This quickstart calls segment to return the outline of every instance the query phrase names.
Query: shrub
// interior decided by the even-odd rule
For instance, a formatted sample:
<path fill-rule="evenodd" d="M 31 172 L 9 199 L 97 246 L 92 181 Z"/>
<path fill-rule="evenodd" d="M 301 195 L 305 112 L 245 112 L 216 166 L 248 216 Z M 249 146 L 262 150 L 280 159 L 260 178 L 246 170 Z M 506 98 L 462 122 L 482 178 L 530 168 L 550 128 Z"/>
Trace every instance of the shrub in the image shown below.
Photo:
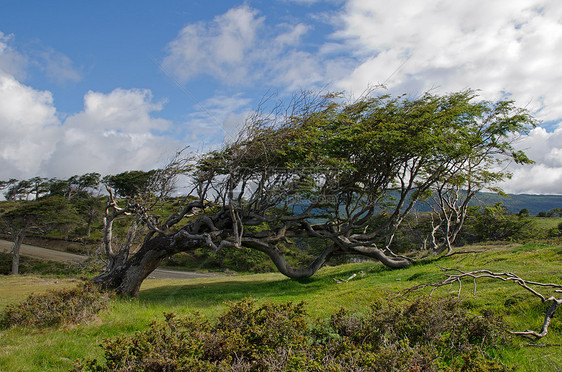
<path fill-rule="evenodd" d="M 41 328 L 69 324 L 77 324 L 89 320 L 109 303 L 110 297 L 108 293 L 101 292 L 97 286 L 90 282 L 87 282 L 75 288 L 51 291 L 43 294 L 35 295 L 31 295 L 24 301 L 18 304 L 8 305 L 4 310 L 0 319 L 0 328 L 7 328 L 17 326 Z"/>
<path fill-rule="evenodd" d="M 388 303 L 384 306 L 376 303 L 367 314 L 360 316 L 341 309 L 325 321 L 309 321 L 303 304 L 278 304 L 268 303 L 258 306 L 250 299 L 229 305 L 229 309 L 215 321 L 211 322 L 196 314 L 185 317 L 166 314 L 164 322 L 154 322 L 148 329 L 131 336 L 122 336 L 104 341 L 105 362 L 95 360 L 77 361 L 75 371 L 119 371 L 142 370 L 177 371 L 355 371 L 363 370 L 376 371 L 422 371 L 505 371 L 505 367 L 487 356 L 486 350 L 506 342 L 503 322 L 490 312 L 479 318 L 468 314 L 458 301 L 448 300 L 439 301 L 417 300 L 406 306 Z"/>
<path fill-rule="evenodd" d="M 531 220 L 518 218 L 516 216 L 508 214 L 507 210 L 501 203 L 497 203 L 493 206 L 488 206 L 481 208 L 470 208 L 465 225 L 463 235 L 474 235 L 477 241 L 499 241 L 529 239 L 536 236 L 539 233 L 533 229 Z"/>

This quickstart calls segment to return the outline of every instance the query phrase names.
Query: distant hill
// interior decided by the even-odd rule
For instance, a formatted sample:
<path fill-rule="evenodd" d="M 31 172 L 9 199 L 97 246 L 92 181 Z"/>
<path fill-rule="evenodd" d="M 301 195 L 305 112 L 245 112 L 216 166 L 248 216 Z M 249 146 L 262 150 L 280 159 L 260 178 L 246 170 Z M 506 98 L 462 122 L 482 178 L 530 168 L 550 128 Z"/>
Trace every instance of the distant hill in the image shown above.
<path fill-rule="evenodd" d="M 562 195 L 541 195 L 519 194 L 514 194 L 506 196 L 502 196 L 492 193 L 478 193 L 471 205 L 492 205 L 499 201 L 506 207 L 507 207 L 510 213 L 518 213 L 522 208 L 527 208 L 532 216 L 542 211 L 548 211 L 554 208 L 562 208 Z"/>
<path fill-rule="evenodd" d="M 512 214 L 517 214 L 520 210 L 524 208 L 528 209 L 531 216 L 534 216 L 542 211 L 546 212 L 554 208 L 562 208 L 562 195 L 542 195 L 520 194 L 514 194 L 503 196 L 494 193 L 480 192 L 474 197 L 470 203 L 471 206 L 484 206 L 493 205 L 498 202 L 501 202 L 508 210 Z M 415 205 L 415 210 L 425 212 L 432 211 L 431 207 L 424 201 L 420 201 Z M 399 193 L 391 193 L 395 200 L 399 198 Z"/>

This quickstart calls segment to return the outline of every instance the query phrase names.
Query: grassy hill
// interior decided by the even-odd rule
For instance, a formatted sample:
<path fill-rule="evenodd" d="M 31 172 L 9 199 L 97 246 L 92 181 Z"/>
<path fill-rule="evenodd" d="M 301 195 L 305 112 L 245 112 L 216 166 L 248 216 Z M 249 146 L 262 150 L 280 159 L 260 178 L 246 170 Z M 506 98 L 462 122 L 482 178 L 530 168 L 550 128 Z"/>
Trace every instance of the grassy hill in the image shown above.
<path fill-rule="evenodd" d="M 0 330 L 0 370 L 11 371 L 69 370 L 75 359 L 87 357 L 100 358 L 104 354 L 99 345 L 104 338 L 130 334 L 146 328 L 153 320 L 163 320 L 163 313 L 173 312 L 180 315 L 197 312 L 212 320 L 228 308 L 225 303 L 251 297 L 261 303 L 267 302 L 305 301 L 307 310 L 312 318 L 325 319 L 342 307 L 361 313 L 366 312 L 373 301 L 386 301 L 406 302 L 417 296 L 428 296 L 428 291 L 420 291 L 407 295 L 395 297 L 401 290 L 425 283 L 443 280 L 440 266 L 464 270 L 487 269 L 494 271 L 510 271 L 526 279 L 545 282 L 562 283 L 562 245 L 529 244 L 477 245 L 462 248 L 465 253 L 436 261 L 426 260 L 422 263 L 403 270 L 391 270 L 377 263 L 368 262 L 324 268 L 312 278 L 305 280 L 290 280 L 279 274 L 240 275 L 183 281 L 163 280 L 146 280 L 137 299 L 117 299 L 91 323 L 39 330 L 24 328 Z M 548 304 L 543 304 L 526 290 L 512 283 L 488 280 L 483 280 L 475 284 L 465 281 L 461 288 L 455 286 L 439 289 L 433 294 L 434 298 L 459 296 L 471 313 L 477 316 L 489 310 L 501 314 L 512 330 L 540 329 Z M 512 345 L 492 352 L 509 367 L 517 367 L 522 371 L 562 370 L 562 324 L 559 316 L 554 318 L 547 337 L 538 342 L 512 337 Z M 9 304 L 23 300 L 30 292 L 42 292 L 55 287 L 68 287 L 76 284 L 70 280 L 42 278 L 31 276 L 11 277 L 0 277 L 0 310 Z M 350 278 L 355 273 L 355 278 L 341 284 L 334 280 Z"/>

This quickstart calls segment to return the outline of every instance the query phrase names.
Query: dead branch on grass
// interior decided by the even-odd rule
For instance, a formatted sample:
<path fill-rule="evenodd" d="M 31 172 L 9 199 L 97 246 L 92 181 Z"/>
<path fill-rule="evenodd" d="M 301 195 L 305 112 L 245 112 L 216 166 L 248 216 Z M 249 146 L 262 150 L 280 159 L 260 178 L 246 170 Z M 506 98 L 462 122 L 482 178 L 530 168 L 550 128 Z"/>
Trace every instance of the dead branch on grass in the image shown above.
<path fill-rule="evenodd" d="M 442 281 L 434 283 L 427 283 L 412 287 L 402 291 L 398 295 L 426 288 L 433 288 L 430 293 L 430 297 L 436 289 L 446 286 L 452 287 L 455 283 L 459 285 L 457 296 L 460 296 L 462 288 L 462 280 L 466 278 L 472 278 L 473 284 L 473 295 L 476 296 L 476 279 L 487 278 L 515 283 L 541 299 L 541 302 L 553 302 L 547 311 L 540 332 L 530 330 L 514 332 L 510 331 L 511 334 L 526 337 L 532 339 L 540 339 L 547 335 L 551 320 L 557 309 L 562 303 L 562 298 L 557 298 L 552 295 L 546 296 L 533 287 L 540 287 L 553 288 L 555 293 L 562 293 L 562 284 L 536 282 L 524 279 L 510 272 L 502 272 L 498 273 L 487 270 L 478 270 L 467 272 L 462 271 L 458 269 L 446 268 L 441 268 L 447 277 Z"/>

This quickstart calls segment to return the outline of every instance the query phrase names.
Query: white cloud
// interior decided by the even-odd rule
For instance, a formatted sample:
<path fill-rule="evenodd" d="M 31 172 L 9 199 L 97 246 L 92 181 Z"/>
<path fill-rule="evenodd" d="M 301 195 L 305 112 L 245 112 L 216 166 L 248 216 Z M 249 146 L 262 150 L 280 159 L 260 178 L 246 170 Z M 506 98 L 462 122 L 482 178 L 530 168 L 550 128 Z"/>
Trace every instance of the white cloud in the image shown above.
<path fill-rule="evenodd" d="M 294 46 L 299 44 L 302 38 L 310 29 L 310 27 L 304 24 L 300 23 L 295 25 L 285 25 L 287 31 L 278 35 L 275 39 L 275 43 L 279 46 Z"/>
<path fill-rule="evenodd" d="M 0 33 L 0 163 L 0 179 L 18 178 L 22 179 L 39 175 L 65 177 L 92 171 L 103 173 L 114 173 L 132 169 L 145 169 L 155 167 L 180 146 L 179 142 L 164 134 L 172 127 L 169 121 L 153 117 L 153 113 L 163 109 L 163 102 L 154 102 L 150 90 L 129 89 L 116 89 L 107 94 L 89 91 L 84 98 L 84 111 L 68 117 L 63 123 L 58 117 L 51 92 L 37 90 L 18 81 L 26 74 L 22 66 L 27 59 L 10 46 L 13 37 Z M 49 49 L 42 57 L 47 74 L 60 81 L 77 80 L 78 76 L 72 70 L 70 60 L 63 55 Z"/>
<path fill-rule="evenodd" d="M 59 120 L 56 116 L 56 110 L 53 104 L 53 98 L 50 92 L 35 90 L 18 82 L 13 76 L 0 71 L 0 126 L 2 135 L 0 137 L 0 161 L 2 165 L 0 172 L 0 179 L 11 178 L 22 178 L 39 172 L 41 160 L 49 157 L 54 149 L 54 144 L 57 138 Z"/>
<path fill-rule="evenodd" d="M 50 81 L 59 84 L 67 82 L 79 82 L 82 78 L 80 72 L 75 68 L 72 60 L 65 55 L 49 47 L 39 47 L 33 48 L 27 53 L 19 51 L 12 47 L 14 43 L 14 35 L 6 35 L 0 31 L 0 71 L 12 76 L 19 81 L 23 81 L 27 76 L 26 70 L 29 65 L 37 65 L 40 69 Z"/>
<path fill-rule="evenodd" d="M 325 84 L 327 75 L 333 80 L 339 77 L 328 74 L 342 70 L 333 66 L 342 66 L 341 61 L 326 61 L 324 57 L 314 51 L 306 51 L 301 40 L 312 30 L 310 26 L 302 23 L 269 25 L 257 10 L 244 5 L 233 9 L 215 18 L 212 22 L 191 24 L 182 29 L 175 40 L 169 43 L 167 47 L 168 54 L 162 64 L 164 69 L 170 72 L 182 82 L 186 82 L 200 75 L 207 75 L 219 80 L 222 84 L 239 87 L 258 83 L 267 87 L 281 87 L 290 91 L 302 88 L 312 89 L 316 86 Z"/>
<path fill-rule="evenodd" d="M 14 76 L 16 79 L 21 80 L 25 78 L 25 69 L 28 62 L 26 57 L 17 51 L 12 48 L 10 44 L 12 43 L 13 39 L 13 35 L 6 35 L 0 31 L 0 71 L 1 71 L 8 75 Z"/>
<path fill-rule="evenodd" d="M 180 143 L 167 136 L 158 135 L 159 132 L 168 130 L 171 123 L 166 120 L 153 117 L 153 112 L 162 110 L 162 103 L 152 103 L 152 93 L 148 90 L 130 89 L 132 90 L 116 89 L 108 94 L 89 91 L 84 98 L 84 110 L 67 118 L 61 128 L 60 138 L 52 155 L 43 165 L 50 173 L 62 177 L 94 171 L 104 174 L 121 172 L 127 170 L 152 168 L 180 147 Z"/>
<path fill-rule="evenodd" d="M 170 129 L 170 122 L 154 117 L 153 113 L 162 109 L 162 103 L 153 103 L 150 90 L 129 90 L 117 89 L 107 94 L 88 92 L 84 97 L 84 111 L 69 117 L 61 124 L 57 117 L 51 93 L 35 90 L 20 83 L 10 76 L 0 73 L 0 125 L 2 132 L 0 139 L 0 160 L 3 165 L 0 171 L 0 179 L 16 178 L 21 179 L 38 175 L 64 178 L 77 174 L 96 171 L 105 175 L 135 169 L 148 169 L 159 166 L 167 157 L 181 146 L 180 141 L 159 133 Z"/>
<path fill-rule="evenodd" d="M 44 71 L 48 79 L 58 84 L 62 84 L 68 82 L 79 82 L 82 78 L 80 72 L 75 68 L 72 60 L 65 55 L 50 48 L 46 48 L 46 49 L 36 54 L 40 62 L 39 64 Z"/>
<path fill-rule="evenodd" d="M 344 27 L 335 34 L 342 42 L 354 45 L 355 55 L 361 62 L 349 77 L 339 82 L 343 88 L 354 91 L 362 91 L 367 84 L 385 83 L 392 91 L 420 94 L 429 89 L 437 87 L 439 92 L 448 92 L 470 88 L 479 89 L 485 98 L 496 99 L 507 93 L 520 105 L 525 106 L 536 113 L 539 119 L 550 120 L 562 117 L 562 92 L 559 88 L 562 83 L 562 74 L 559 68 L 559 62 L 562 58 L 562 11 L 557 0 L 504 0 L 494 1 L 480 0 L 447 2 L 432 0 L 421 2 L 398 0 L 390 2 L 379 0 L 369 1 L 349 0 L 342 15 Z"/>
<path fill-rule="evenodd" d="M 243 125 L 248 112 L 251 99 L 245 98 L 240 95 L 228 96 L 218 95 L 214 97 L 204 101 L 199 104 L 199 111 L 192 113 L 184 124 L 184 128 L 188 128 L 184 136 L 184 142 L 198 145 L 197 151 L 206 151 L 221 145 L 234 139 Z"/>
<path fill-rule="evenodd" d="M 483 98 L 494 100 L 504 98 L 514 99 L 518 106 L 527 108 L 537 119 L 559 123 L 562 118 L 562 71 L 559 66 L 562 59 L 562 8 L 557 0 L 466 0 L 450 2 L 431 0 L 420 2 L 405 0 L 388 1 L 378 0 L 369 1 L 348 0 L 343 10 L 334 22 L 339 27 L 333 36 L 340 41 L 341 50 L 351 50 L 358 63 L 348 75 L 337 83 L 343 90 L 362 93 L 369 84 L 385 84 L 391 93 L 420 95 L 429 89 L 436 93 L 444 93 L 472 88 L 477 89 Z M 550 133 L 543 128 L 536 128 L 519 144 L 537 164 L 530 166 L 511 166 L 514 175 L 512 180 L 501 185 L 509 192 L 553 193 L 562 194 L 562 125 L 558 124 L 557 129 Z M 337 50 L 338 44 L 330 43 L 329 51 Z"/>
<path fill-rule="evenodd" d="M 520 166 L 512 166 L 511 169 L 513 176 L 511 180 L 502 184 L 503 188 L 508 192 L 519 193 L 562 194 L 562 126 L 552 132 L 548 132 L 543 128 L 538 127 L 534 129 L 517 144 L 517 148 L 523 150 L 535 163 L 534 165 Z"/>
<path fill-rule="evenodd" d="M 199 74 L 207 74 L 226 81 L 232 84 L 242 82 L 247 78 L 250 67 L 247 63 L 248 54 L 252 52 L 255 45 L 257 31 L 263 26 L 263 18 L 258 16 L 257 11 L 246 6 L 242 6 L 230 10 L 226 13 L 215 18 L 210 24 L 200 23 L 188 25 L 181 30 L 177 38 L 167 46 L 169 54 L 163 62 L 163 67 L 172 71 L 180 80 L 185 81 Z"/>

